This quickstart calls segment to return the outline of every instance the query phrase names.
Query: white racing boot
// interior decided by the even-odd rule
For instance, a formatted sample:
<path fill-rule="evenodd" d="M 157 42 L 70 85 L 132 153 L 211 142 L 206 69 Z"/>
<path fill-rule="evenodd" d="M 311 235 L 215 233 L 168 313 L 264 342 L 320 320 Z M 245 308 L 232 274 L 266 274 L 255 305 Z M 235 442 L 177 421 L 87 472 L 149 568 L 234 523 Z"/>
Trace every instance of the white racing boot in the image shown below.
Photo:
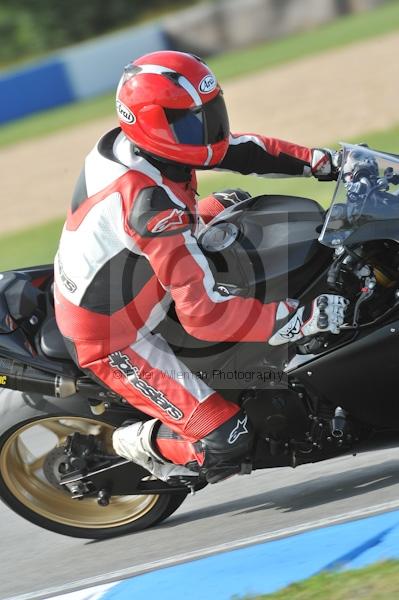
<path fill-rule="evenodd" d="M 143 422 L 138 422 L 128 426 L 119 428 L 113 433 L 113 446 L 116 453 L 120 456 L 134 462 L 142 467 L 161 480 L 166 481 L 171 477 L 193 477 L 199 474 L 181 465 L 177 465 L 167 461 L 154 450 L 152 440 L 155 425 L 160 421 L 156 419 Z"/>

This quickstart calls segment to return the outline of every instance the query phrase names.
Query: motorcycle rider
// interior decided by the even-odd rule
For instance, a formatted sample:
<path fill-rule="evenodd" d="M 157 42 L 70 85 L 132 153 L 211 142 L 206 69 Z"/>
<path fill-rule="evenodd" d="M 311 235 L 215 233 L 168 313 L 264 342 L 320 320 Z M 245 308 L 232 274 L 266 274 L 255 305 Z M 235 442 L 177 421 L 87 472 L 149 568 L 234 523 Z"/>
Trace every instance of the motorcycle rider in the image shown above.
<path fill-rule="evenodd" d="M 337 177 L 336 153 L 327 149 L 311 149 L 258 134 L 231 134 L 221 87 L 207 65 L 198 57 L 181 52 L 164 51 L 148 54 L 127 65 L 117 88 L 116 104 L 120 127 L 105 134 L 87 157 L 77 183 L 55 261 L 55 306 L 57 322 L 77 365 L 153 419 L 120 428 L 113 435 L 115 452 L 141 465 L 162 480 L 175 476 L 195 476 L 200 471 L 212 483 L 237 470 L 252 444 L 253 430 L 243 410 L 218 394 L 192 373 L 187 377 L 178 377 L 188 369 L 178 360 L 164 338 L 151 332 L 163 319 L 172 300 L 182 326 L 193 336 L 206 341 L 261 342 L 278 345 L 320 332 L 319 317 L 323 312 L 323 331 L 338 333 L 344 318 L 346 300 L 333 294 L 313 301 L 310 306 L 298 308 L 298 302 L 287 300 L 262 305 L 259 300 L 220 294 L 206 260 L 195 240 L 202 214 L 205 221 L 231 203 L 244 199 L 242 192 L 232 190 L 212 196 L 197 207 L 195 169 L 223 169 L 244 174 L 310 176 L 326 181 Z"/>

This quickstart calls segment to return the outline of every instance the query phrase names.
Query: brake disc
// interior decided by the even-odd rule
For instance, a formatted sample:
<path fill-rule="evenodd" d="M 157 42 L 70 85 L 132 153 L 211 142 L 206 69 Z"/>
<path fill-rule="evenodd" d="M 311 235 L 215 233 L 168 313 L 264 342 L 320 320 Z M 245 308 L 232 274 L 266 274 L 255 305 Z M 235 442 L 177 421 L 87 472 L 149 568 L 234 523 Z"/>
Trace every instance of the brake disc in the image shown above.
<path fill-rule="evenodd" d="M 48 482 L 56 488 L 66 490 L 60 484 L 61 477 L 67 472 L 68 464 L 68 458 L 65 453 L 65 448 L 62 446 L 58 446 L 50 451 L 45 458 L 43 465 L 43 472 Z"/>

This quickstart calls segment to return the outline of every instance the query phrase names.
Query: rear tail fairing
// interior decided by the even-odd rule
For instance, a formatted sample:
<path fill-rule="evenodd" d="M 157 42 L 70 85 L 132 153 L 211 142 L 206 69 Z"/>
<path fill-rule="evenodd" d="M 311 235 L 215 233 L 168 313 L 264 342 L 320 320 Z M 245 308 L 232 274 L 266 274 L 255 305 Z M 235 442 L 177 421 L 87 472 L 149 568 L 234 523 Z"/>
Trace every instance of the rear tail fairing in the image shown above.
<path fill-rule="evenodd" d="M 54 317 L 54 312 L 52 288 L 53 278 L 53 265 L 42 266 L 3 272 L 0 278 L 0 357 L 14 360 L 27 365 L 53 373 L 73 377 L 77 375 L 79 371 L 70 360 L 51 360 L 43 353 L 40 342 L 41 330 L 46 321 Z"/>

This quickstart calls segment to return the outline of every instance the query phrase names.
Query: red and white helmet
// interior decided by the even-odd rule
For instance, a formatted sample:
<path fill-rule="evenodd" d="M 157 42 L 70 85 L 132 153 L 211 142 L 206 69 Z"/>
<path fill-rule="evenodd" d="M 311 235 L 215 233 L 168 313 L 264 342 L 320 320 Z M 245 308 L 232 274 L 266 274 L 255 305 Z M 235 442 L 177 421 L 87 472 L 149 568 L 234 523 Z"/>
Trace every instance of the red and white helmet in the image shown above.
<path fill-rule="evenodd" d="M 116 96 L 116 107 L 121 128 L 127 137 L 139 148 L 156 157 L 196 167 L 211 167 L 216 165 L 223 159 L 228 147 L 229 125 L 227 112 L 221 89 L 215 77 L 207 65 L 198 58 L 189 54 L 173 51 L 159 51 L 144 56 L 127 65 L 118 86 Z"/>

